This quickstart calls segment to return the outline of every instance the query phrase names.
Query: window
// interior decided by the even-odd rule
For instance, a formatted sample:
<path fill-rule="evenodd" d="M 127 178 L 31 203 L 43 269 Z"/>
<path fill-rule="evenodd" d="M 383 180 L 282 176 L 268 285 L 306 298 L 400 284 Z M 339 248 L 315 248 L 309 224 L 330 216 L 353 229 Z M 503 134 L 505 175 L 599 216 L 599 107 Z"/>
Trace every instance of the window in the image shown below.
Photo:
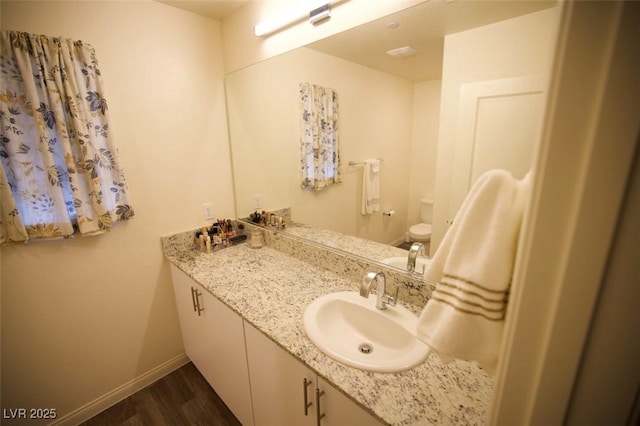
<path fill-rule="evenodd" d="M 338 137 L 338 96 L 335 90 L 308 83 L 300 83 L 301 140 L 301 157 L 302 187 L 317 190 L 321 190 L 342 180 L 340 169 L 340 161 Z"/>
<path fill-rule="evenodd" d="M 50 238 L 69 237 L 74 234 L 91 235 L 108 231 L 115 222 L 132 218 L 135 214 L 129 203 L 125 179 L 109 127 L 107 101 L 104 95 L 100 72 L 94 49 L 85 42 L 12 31 L 2 31 L 0 43 L 0 215 L 0 244 L 21 243 L 33 238 Z"/>

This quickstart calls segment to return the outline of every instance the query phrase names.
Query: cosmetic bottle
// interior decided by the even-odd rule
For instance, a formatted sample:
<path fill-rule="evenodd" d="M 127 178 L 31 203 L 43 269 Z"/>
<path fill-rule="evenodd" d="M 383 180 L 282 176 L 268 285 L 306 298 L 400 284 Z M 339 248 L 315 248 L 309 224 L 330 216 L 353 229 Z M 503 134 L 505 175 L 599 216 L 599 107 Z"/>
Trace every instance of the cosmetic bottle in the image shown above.
<path fill-rule="evenodd" d="M 261 248 L 264 244 L 264 237 L 262 231 L 258 229 L 255 229 L 251 231 L 250 246 L 252 248 Z"/>

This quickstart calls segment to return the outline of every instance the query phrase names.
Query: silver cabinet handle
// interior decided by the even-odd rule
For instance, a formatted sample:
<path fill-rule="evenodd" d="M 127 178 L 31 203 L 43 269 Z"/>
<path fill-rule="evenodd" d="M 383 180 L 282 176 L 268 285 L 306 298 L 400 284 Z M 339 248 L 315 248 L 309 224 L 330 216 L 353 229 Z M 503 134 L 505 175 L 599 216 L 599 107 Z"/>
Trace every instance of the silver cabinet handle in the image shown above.
<path fill-rule="evenodd" d="M 316 409 L 317 425 L 320 426 L 321 419 L 325 417 L 325 413 L 321 413 L 320 401 L 320 397 L 324 395 L 324 391 L 319 390 L 321 389 L 316 388 Z"/>
<path fill-rule="evenodd" d="M 304 378 L 303 380 L 304 410 L 304 415 L 308 417 L 308 410 L 312 405 L 312 403 L 308 401 L 308 396 L 307 389 L 312 383 L 312 381 L 307 379 L 308 378 Z"/>
<path fill-rule="evenodd" d="M 197 299 L 196 292 L 197 290 L 192 287 L 191 286 L 191 291 L 193 308 L 194 312 L 197 312 L 197 302 L 196 297 Z"/>
<path fill-rule="evenodd" d="M 195 312 L 197 312 L 198 316 L 201 316 L 201 312 L 203 312 L 204 308 L 200 306 L 200 301 L 198 297 L 202 295 L 203 294 L 196 289 L 198 288 L 191 287 L 192 300 L 194 311 Z"/>
<path fill-rule="evenodd" d="M 204 310 L 204 309 L 202 306 L 201 308 L 199 296 L 202 296 L 202 293 L 195 289 L 195 298 L 198 316 L 201 316 L 201 312 L 205 311 Z"/>

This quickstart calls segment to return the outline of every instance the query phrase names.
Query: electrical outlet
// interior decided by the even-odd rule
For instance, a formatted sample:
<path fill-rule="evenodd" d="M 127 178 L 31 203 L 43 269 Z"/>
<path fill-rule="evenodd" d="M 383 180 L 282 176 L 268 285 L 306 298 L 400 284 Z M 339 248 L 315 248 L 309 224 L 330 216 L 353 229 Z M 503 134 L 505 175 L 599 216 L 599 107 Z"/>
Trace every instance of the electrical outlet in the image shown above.
<path fill-rule="evenodd" d="M 205 221 L 212 220 L 214 219 L 213 207 L 213 203 L 212 202 L 208 202 L 202 204 L 203 217 Z"/>
<path fill-rule="evenodd" d="M 260 194 L 254 194 L 254 208 L 256 209 L 260 209 L 262 206 L 262 195 Z"/>

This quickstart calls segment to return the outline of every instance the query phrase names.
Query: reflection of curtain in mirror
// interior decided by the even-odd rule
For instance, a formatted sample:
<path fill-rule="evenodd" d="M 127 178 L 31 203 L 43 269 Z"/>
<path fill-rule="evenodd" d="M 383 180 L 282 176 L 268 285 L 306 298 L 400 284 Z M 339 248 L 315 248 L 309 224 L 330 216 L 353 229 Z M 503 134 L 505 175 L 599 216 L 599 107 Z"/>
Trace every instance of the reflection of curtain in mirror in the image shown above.
<path fill-rule="evenodd" d="M 300 83 L 301 141 L 301 159 L 302 187 L 317 190 L 321 190 L 335 183 L 341 182 L 340 162 L 338 136 L 338 99 L 337 92 L 332 89 L 308 83 Z"/>
<path fill-rule="evenodd" d="M 19 243 L 35 238 L 51 238 L 68 237 L 74 234 L 93 235 L 108 231 L 113 223 L 134 217 L 128 200 L 127 189 L 108 121 L 107 101 L 104 97 L 98 64 L 92 47 L 80 41 L 9 31 L 4 31 L 0 39 L 0 245 Z"/>

